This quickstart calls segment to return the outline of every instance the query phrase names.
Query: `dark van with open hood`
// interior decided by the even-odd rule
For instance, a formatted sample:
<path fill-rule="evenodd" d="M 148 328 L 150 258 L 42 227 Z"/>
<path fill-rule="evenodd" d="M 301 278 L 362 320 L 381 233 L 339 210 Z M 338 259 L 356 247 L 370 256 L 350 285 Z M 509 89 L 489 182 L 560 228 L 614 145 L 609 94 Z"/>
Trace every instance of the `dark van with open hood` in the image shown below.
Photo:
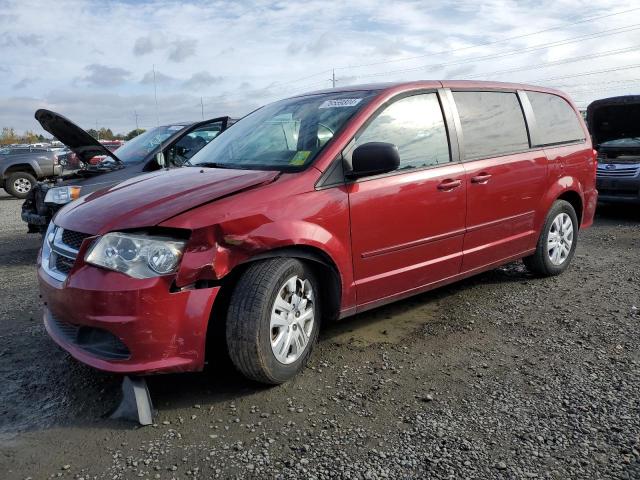
<path fill-rule="evenodd" d="M 198 122 L 178 122 L 153 128 L 130 140 L 113 152 L 107 148 L 78 126 L 60 114 L 40 108 L 34 115 L 43 129 L 50 133 L 73 151 L 81 161 L 81 168 L 63 173 L 62 178 L 55 184 L 42 182 L 34 186 L 22 206 L 22 219 L 29 225 L 29 232 L 43 232 L 54 215 L 62 206 L 81 196 L 118 183 L 136 176 L 165 167 L 169 168 L 182 166 L 197 152 L 234 122 L 230 117 L 220 117 Z M 97 165 L 90 164 L 89 160 L 97 156 L 104 156 L 103 160 Z"/>
<path fill-rule="evenodd" d="M 640 203 L 640 95 L 631 95 L 603 99 L 595 101 L 588 106 L 587 113 L 587 122 L 593 140 L 593 144 L 598 153 L 597 186 L 600 202 L 611 202 Z"/>

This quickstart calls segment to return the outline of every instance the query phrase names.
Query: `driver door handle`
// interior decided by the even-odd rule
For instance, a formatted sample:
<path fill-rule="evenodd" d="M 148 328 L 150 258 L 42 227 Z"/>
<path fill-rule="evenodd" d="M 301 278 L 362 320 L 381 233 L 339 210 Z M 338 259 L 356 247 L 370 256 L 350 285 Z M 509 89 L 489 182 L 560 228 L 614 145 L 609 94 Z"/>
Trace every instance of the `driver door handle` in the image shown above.
<path fill-rule="evenodd" d="M 471 183 L 478 184 L 482 184 L 487 183 L 492 176 L 492 175 L 485 172 L 483 172 L 471 178 Z"/>

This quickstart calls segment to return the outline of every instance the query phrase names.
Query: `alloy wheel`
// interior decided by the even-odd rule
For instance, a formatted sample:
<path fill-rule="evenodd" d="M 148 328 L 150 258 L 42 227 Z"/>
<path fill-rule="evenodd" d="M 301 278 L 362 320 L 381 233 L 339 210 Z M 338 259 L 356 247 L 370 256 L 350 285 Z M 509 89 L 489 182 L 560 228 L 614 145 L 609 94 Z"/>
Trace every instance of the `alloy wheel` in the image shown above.
<path fill-rule="evenodd" d="M 299 359 L 307 349 L 314 326 L 315 317 L 314 294 L 312 286 L 310 282 L 297 276 L 293 276 L 285 282 L 277 294 L 272 310 L 270 322 L 270 336 L 272 351 L 275 357 L 280 363 L 289 364 Z"/>
<path fill-rule="evenodd" d="M 573 223 L 570 216 L 566 213 L 561 213 L 556 216 L 551 224 L 547 238 L 547 245 L 548 257 L 552 264 L 558 266 L 563 264 L 567 259 L 571 250 L 574 238 L 574 230 Z"/>
<path fill-rule="evenodd" d="M 25 194 L 29 192 L 30 191 L 32 186 L 31 183 L 28 179 L 24 178 L 19 178 L 15 180 L 13 184 L 15 191 L 21 194 Z"/>

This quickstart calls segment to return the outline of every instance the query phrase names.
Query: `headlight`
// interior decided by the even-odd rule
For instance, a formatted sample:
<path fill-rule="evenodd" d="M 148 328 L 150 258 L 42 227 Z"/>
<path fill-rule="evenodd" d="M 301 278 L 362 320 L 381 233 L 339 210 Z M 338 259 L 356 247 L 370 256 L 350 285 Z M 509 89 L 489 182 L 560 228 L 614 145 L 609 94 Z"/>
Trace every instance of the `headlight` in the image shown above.
<path fill-rule="evenodd" d="M 81 188 L 80 186 L 66 186 L 62 187 L 55 187 L 48 190 L 45 196 L 44 202 L 46 203 L 65 204 L 71 201 L 76 199 L 80 196 Z"/>
<path fill-rule="evenodd" d="M 153 236 L 142 234 L 130 234 L 114 232 L 105 235 L 95 242 L 85 257 L 86 262 L 94 265 L 121 272 L 135 278 L 150 278 L 173 273 L 177 270 L 186 242 L 167 237 Z"/>

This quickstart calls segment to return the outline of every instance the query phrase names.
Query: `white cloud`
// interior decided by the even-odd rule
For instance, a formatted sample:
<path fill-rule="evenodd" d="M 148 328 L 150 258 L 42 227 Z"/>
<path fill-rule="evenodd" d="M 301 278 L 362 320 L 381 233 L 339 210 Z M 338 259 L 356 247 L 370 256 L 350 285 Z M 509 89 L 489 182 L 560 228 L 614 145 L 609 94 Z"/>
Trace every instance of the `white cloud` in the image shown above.
<path fill-rule="evenodd" d="M 114 87 L 123 84 L 132 73 L 122 68 L 96 64 L 90 64 L 85 67 L 86 73 L 88 74 L 78 79 L 83 83 L 89 86 L 100 87 Z"/>
<path fill-rule="evenodd" d="M 204 71 L 200 71 L 195 73 L 188 79 L 184 82 L 184 86 L 188 89 L 196 89 L 209 87 L 221 83 L 225 78 L 221 76 L 213 76 L 208 72 Z"/>
<path fill-rule="evenodd" d="M 244 114 L 261 103 L 297 93 L 330 86 L 331 68 L 335 68 L 339 84 L 482 75 L 490 79 L 524 82 L 640 63 L 640 51 L 500 75 L 495 72 L 628 47 L 638 43 L 638 30 L 526 52 L 527 48 L 632 24 L 640 11 L 573 25 L 566 25 L 589 17 L 638 7 L 632 0 L 595 0 L 587 4 L 577 0 L 546 0 L 523 2 L 516 0 L 459 0 L 455 2 L 411 0 L 354 0 L 344 3 L 329 0 L 240 2 L 220 0 L 214 2 L 166 0 L 155 2 L 80 0 L 4 0 L 0 18 L 0 126 L 11 125 L 21 130 L 38 128 L 32 116 L 37 106 L 47 106 L 86 126 L 95 126 L 95 120 L 120 132 L 134 127 L 133 109 L 144 119 L 155 122 L 155 105 L 150 71 L 155 64 L 160 116 L 167 121 L 200 117 L 200 97 L 204 97 L 206 114 Z M 639 68 L 608 75 L 594 75 L 556 81 L 583 103 L 598 97 L 633 91 Z M 565 24 L 563 28 L 504 41 L 501 40 Z M 485 59 L 478 58 L 516 50 L 525 50 L 519 54 Z"/>

